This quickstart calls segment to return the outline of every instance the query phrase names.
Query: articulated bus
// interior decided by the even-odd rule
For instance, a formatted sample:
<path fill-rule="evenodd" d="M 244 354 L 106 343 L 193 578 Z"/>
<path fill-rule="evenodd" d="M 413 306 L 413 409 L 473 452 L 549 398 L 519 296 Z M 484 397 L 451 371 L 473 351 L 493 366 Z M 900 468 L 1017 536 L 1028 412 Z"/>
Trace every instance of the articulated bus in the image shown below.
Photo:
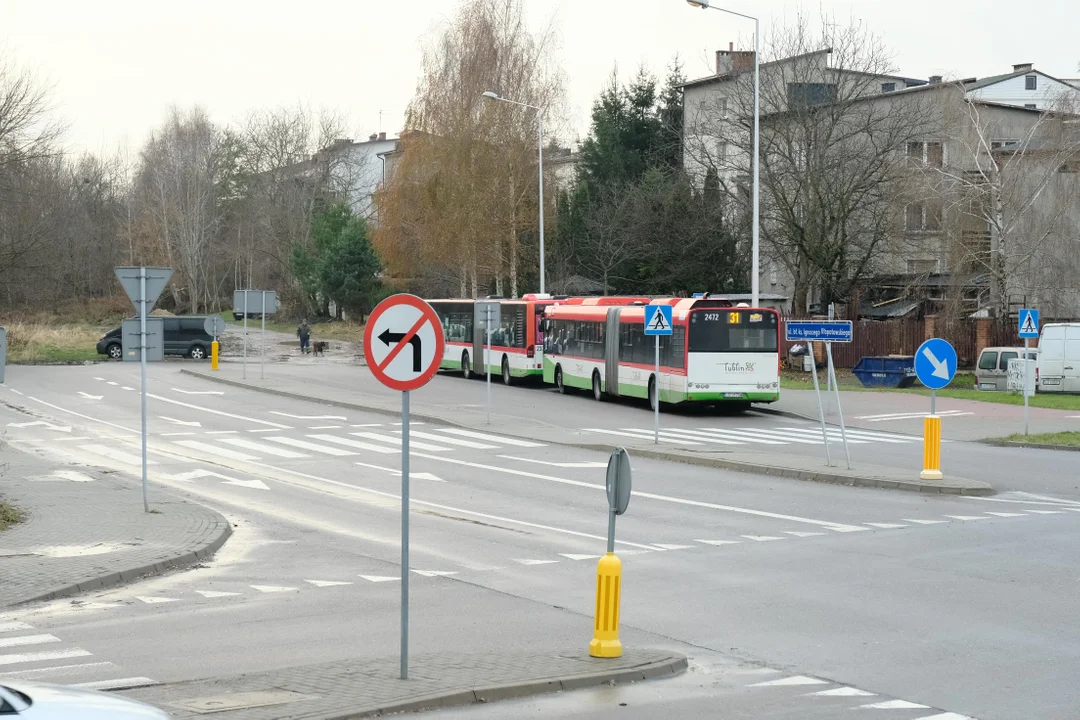
<path fill-rule="evenodd" d="M 561 298 L 557 300 L 548 294 L 526 294 L 519 300 L 484 298 L 501 302 L 501 324 L 491 330 L 491 359 L 486 358 L 487 338 L 482 326 L 474 326 L 475 299 L 428 300 L 441 320 L 445 339 L 444 356 L 439 367 L 444 370 L 460 370 L 466 378 L 486 374 L 485 359 L 493 374 L 501 375 L 504 384 L 511 385 L 516 379 L 535 378 L 538 382 L 543 376 L 543 355 L 545 344 L 542 323 L 545 309 L 557 302 L 568 306 L 623 305 L 635 302 L 649 302 L 646 297 Z"/>
<path fill-rule="evenodd" d="M 604 395 L 647 398 L 652 409 L 658 400 L 662 403 L 730 403 L 745 410 L 752 402 L 769 403 L 779 399 L 779 314 L 771 309 L 736 307 L 727 299 L 652 299 L 652 303 L 673 306 L 673 335 L 660 337 L 660 378 L 655 374 L 655 338 L 644 334 L 644 303 L 613 307 L 576 305 L 557 302 L 545 310 L 543 368 L 544 382 L 556 385 L 562 393 L 573 387 L 591 391 L 594 398 L 601 401 Z"/>

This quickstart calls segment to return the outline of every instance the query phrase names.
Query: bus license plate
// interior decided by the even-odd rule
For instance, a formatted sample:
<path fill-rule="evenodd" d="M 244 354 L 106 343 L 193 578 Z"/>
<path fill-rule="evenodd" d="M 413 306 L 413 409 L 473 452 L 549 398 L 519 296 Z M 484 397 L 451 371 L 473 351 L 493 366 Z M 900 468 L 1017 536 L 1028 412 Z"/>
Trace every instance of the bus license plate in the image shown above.
<path fill-rule="evenodd" d="M 731 399 L 741 399 L 744 395 L 741 393 L 737 393 L 725 392 L 723 395 L 724 398 Z"/>

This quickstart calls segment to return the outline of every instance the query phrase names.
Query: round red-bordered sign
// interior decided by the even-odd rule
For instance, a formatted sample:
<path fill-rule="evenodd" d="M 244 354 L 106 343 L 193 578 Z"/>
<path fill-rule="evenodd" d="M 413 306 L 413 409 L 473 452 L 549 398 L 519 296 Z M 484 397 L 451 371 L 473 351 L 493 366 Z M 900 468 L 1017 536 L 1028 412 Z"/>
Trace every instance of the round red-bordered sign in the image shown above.
<path fill-rule="evenodd" d="M 432 307 L 420 298 L 409 294 L 398 294 L 385 299 L 370 313 L 364 334 L 364 353 L 369 369 L 381 383 L 394 390 L 405 391 L 415 390 L 429 382 L 438 370 L 444 354 L 444 338 L 441 322 Z"/>

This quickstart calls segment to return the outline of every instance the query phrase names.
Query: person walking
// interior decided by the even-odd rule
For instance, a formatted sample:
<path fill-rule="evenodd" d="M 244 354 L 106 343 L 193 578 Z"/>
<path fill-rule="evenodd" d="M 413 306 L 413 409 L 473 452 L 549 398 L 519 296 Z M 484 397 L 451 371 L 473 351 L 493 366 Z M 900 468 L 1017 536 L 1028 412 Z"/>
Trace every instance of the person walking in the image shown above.
<path fill-rule="evenodd" d="M 297 335 L 299 339 L 301 352 L 303 354 L 310 352 L 310 337 L 311 331 L 306 319 L 303 319 L 297 330 Z"/>

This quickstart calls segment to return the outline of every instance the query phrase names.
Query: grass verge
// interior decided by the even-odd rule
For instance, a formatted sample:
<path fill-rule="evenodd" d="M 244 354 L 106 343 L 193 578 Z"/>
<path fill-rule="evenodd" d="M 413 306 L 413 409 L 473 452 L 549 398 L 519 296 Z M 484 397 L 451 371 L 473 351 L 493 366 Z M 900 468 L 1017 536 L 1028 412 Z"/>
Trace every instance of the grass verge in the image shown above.
<path fill-rule="evenodd" d="M 311 336 L 313 340 L 332 340 L 358 343 L 362 341 L 365 325 L 344 321 L 335 322 L 319 322 L 311 325 L 312 332 Z M 267 320 L 266 329 L 270 331 L 284 333 L 295 337 L 299 323 L 286 323 Z M 242 321 L 235 321 L 231 311 L 220 313 L 229 325 L 242 326 Z M 249 318 L 248 323 L 249 330 L 261 328 L 261 320 Z"/>
<path fill-rule="evenodd" d="M 11 525 L 21 522 L 24 518 L 22 513 L 13 506 L 0 502 L 0 531 L 7 529 Z"/>
<path fill-rule="evenodd" d="M 1054 445 L 1066 447 L 1080 447 L 1080 431 L 1063 431 L 1065 432 L 1052 433 L 1034 434 L 1030 435 L 1016 434 L 1001 438 L 994 438 L 993 441 L 1002 442 L 1011 442 L 1038 445 Z"/>

